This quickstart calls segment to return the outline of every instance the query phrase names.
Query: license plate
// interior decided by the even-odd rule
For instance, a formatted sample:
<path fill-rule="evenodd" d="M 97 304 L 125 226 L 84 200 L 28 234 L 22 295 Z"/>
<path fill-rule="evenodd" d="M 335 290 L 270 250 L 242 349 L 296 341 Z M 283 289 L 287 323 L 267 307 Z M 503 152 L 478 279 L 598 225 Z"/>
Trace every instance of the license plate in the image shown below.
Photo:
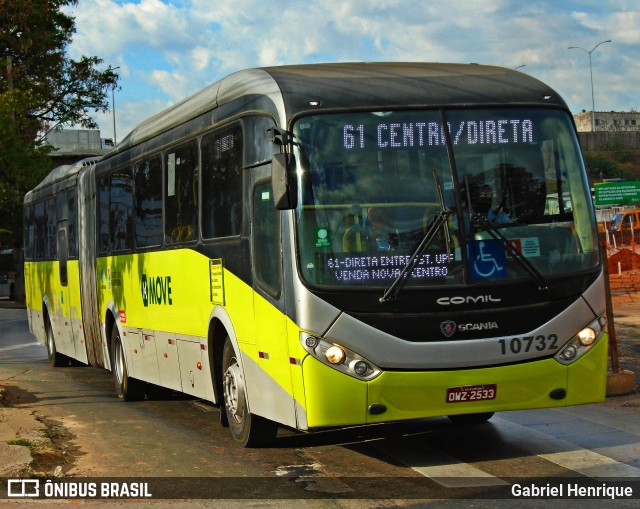
<path fill-rule="evenodd" d="M 496 398 L 497 388 L 497 384 L 488 384 L 484 385 L 452 387 L 447 389 L 446 402 L 451 403 L 475 401 L 492 400 Z"/>

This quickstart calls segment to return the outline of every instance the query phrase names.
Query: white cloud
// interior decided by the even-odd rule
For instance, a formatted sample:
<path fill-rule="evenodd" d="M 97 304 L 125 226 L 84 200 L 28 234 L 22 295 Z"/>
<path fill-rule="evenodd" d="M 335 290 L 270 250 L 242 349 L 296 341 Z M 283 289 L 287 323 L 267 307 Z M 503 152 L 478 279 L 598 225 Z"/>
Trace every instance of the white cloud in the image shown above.
<path fill-rule="evenodd" d="M 123 75 L 121 96 L 132 104 L 157 98 L 160 102 L 175 102 L 231 72 L 248 67 L 326 61 L 386 60 L 479 62 L 515 67 L 525 65 L 522 70 L 547 82 L 566 98 L 573 110 L 591 107 L 587 57 L 567 48 L 572 45 L 589 46 L 607 38 L 615 41 L 609 48 L 599 48 L 593 71 L 598 75 L 597 89 L 603 91 L 596 102 L 604 107 L 623 109 L 636 106 L 640 99 L 632 83 L 637 75 L 636 55 L 640 53 L 640 14 L 636 3 L 623 0 L 557 2 L 553 0 L 522 2 L 518 0 L 489 0 L 416 2 L 412 0 L 274 0 L 266 3 L 262 0 L 141 0 L 134 2 L 107 0 L 82 0 L 73 11 L 78 31 L 71 48 L 72 54 L 97 55 L 113 66 L 121 66 Z M 141 107 L 141 121 L 152 113 Z"/>

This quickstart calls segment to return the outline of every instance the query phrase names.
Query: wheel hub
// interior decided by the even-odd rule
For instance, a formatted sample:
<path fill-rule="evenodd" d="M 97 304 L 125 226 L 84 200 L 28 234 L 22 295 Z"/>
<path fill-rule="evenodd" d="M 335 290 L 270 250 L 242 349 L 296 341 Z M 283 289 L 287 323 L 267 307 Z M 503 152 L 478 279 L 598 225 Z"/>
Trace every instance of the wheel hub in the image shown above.
<path fill-rule="evenodd" d="M 233 364 L 226 369 L 224 383 L 224 391 L 225 405 L 231 415 L 237 423 L 241 423 L 243 421 L 244 413 L 244 382 L 238 364 Z"/>

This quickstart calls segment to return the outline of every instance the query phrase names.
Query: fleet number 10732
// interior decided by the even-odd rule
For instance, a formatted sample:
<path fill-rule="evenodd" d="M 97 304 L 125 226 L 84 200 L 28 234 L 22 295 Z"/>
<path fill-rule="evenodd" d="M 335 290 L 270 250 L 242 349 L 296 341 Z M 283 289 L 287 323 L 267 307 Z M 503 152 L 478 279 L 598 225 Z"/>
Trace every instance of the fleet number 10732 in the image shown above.
<path fill-rule="evenodd" d="M 535 350 L 539 352 L 557 350 L 558 348 L 558 336 L 555 334 L 548 334 L 550 335 L 525 336 L 521 338 L 517 337 L 506 339 L 500 339 L 498 342 L 501 349 L 501 355 L 514 355 L 522 353 L 527 353 L 533 350 Z"/>

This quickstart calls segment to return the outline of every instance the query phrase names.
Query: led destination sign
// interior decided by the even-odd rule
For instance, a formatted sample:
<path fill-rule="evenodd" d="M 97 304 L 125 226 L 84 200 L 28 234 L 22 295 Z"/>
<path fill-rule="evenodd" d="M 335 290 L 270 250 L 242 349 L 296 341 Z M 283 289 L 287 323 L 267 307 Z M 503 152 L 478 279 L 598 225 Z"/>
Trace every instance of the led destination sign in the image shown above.
<path fill-rule="evenodd" d="M 380 123 L 376 125 L 354 124 L 345 124 L 342 128 L 343 146 L 346 150 L 372 148 L 367 145 L 375 144 L 374 148 L 381 149 L 408 148 L 445 145 L 445 135 L 441 122 L 412 122 Z M 532 119 L 498 119 L 496 120 L 474 120 L 462 121 L 456 124 L 447 123 L 454 146 L 462 142 L 468 145 L 497 144 L 516 144 L 533 142 L 533 135 L 534 125 Z"/>
<path fill-rule="evenodd" d="M 337 281 L 343 282 L 356 281 L 389 281 L 398 277 L 404 266 L 408 263 L 410 255 L 368 255 L 364 256 L 342 255 L 336 255 L 326 258 L 326 275 Z M 442 253 L 430 253 L 424 254 L 414 268 L 410 277 L 414 279 L 429 279 L 446 277 L 448 273 L 448 265 L 454 261 L 454 254 Z"/>

